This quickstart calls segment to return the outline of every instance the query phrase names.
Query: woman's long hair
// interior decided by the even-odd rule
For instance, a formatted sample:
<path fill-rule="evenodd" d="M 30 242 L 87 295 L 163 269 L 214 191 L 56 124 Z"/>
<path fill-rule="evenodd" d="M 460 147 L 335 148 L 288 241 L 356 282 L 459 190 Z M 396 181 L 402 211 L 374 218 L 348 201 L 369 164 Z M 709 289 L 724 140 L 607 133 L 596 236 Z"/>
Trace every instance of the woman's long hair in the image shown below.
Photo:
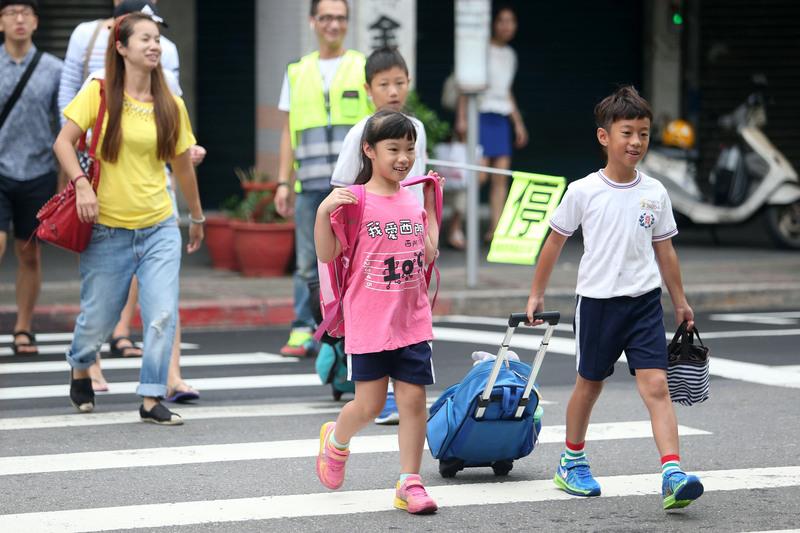
<path fill-rule="evenodd" d="M 117 52 L 116 41 L 120 41 L 124 46 L 128 46 L 129 39 L 133 33 L 135 24 L 141 21 L 153 21 L 148 15 L 141 13 L 131 13 L 117 19 L 110 33 L 105 60 L 105 86 L 108 120 L 102 143 L 101 156 L 104 161 L 116 162 L 123 139 L 121 124 L 124 93 L 125 67 L 124 58 Z M 178 106 L 166 83 L 160 64 L 151 71 L 151 92 L 154 102 L 154 116 L 157 132 L 157 155 L 159 159 L 166 162 L 174 157 L 179 134 L 180 123 Z"/>
<path fill-rule="evenodd" d="M 374 114 L 366 123 L 360 144 L 361 152 L 361 167 L 355 181 L 356 184 L 365 184 L 371 179 L 373 171 L 371 160 L 363 150 L 365 142 L 374 149 L 378 142 L 388 139 L 404 139 L 416 141 L 417 137 L 416 129 L 412 121 L 401 112 L 390 110 L 381 110 Z"/>

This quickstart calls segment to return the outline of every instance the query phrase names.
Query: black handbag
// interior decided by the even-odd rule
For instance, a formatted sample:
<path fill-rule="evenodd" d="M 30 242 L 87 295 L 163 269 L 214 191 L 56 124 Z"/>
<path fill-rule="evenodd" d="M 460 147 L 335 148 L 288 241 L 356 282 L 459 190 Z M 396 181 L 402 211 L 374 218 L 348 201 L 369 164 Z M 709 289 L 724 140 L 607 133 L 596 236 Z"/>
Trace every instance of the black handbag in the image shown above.
<path fill-rule="evenodd" d="M 685 321 L 679 326 L 668 347 L 668 364 L 667 377 L 670 396 L 673 402 L 688 406 L 703 402 L 709 398 L 709 348 L 704 345 L 696 326 L 691 331 L 687 331 L 687 322 Z M 694 335 L 697 335 L 698 344 L 694 344 Z"/>

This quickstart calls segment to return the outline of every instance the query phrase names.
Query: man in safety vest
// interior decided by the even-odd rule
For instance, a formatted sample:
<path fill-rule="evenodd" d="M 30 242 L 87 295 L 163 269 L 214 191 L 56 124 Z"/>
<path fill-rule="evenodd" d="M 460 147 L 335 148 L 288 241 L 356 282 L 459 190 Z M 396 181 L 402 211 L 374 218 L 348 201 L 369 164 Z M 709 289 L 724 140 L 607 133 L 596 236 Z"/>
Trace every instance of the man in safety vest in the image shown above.
<path fill-rule="evenodd" d="M 281 139 L 278 178 L 279 183 L 275 199 L 277 211 L 283 216 L 295 215 L 296 270 L 294 276 L 294 305 L 295 317 L 289 339 L 281 351 L 283 355 L 304 357 L 314 350 L 315 345 L 312 335 L 315 324 L 311 311 L 308 283 L 317 280 L 317 261 L 313 234 L 317 208 L 331 190 L 330 181 L 344 137 L 351 127 L 372 112 L 365 89 L 365 56 L 359 52 L 345 49 L 343 45 L 348 26 L 349 8 L 346 0 L 311 0 L 309 25 L 317 35 L 319 49 L 288 65 L 282 88 L 278 107 L 285 115 Z"/>

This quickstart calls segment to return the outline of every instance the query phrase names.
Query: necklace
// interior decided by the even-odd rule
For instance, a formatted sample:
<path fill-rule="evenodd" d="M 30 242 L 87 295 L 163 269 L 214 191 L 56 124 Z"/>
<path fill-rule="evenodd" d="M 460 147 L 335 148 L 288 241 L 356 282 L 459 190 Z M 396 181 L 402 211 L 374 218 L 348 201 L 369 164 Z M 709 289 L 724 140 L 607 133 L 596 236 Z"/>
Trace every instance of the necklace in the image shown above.
<path fill-rule="evenodd" d="M 123 101 L 124 110 L 133 115 L 139 118 L 146 120 L 153 120 L 154 107 L 150 106 L 145 106 L 137 104 L 132 101 L 126 96 Z"/>

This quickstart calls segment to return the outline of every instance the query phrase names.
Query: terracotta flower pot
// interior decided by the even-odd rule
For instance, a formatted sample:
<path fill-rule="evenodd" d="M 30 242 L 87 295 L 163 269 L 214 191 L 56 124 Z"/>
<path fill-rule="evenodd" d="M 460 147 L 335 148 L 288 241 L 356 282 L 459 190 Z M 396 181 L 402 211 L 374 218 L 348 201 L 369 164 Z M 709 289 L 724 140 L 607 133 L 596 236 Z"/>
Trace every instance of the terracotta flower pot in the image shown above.
<path fill-rule="evenodd" d="M 284 275 L 292 258 L 294 247 L 294 223 L 257 223 L 238 221 L 230 221 L 234 232 L 234 246 L 239 266 L 243 275 L 251 277 L 259 276 L 263 277 L 280 276 Z"/>
<path fill-rule="evenodd" d="M 274 191 L 277 187 L 277 182 L 242 182 L 241 185 L 242 189 L 246 192 L 267 191 Z"/>
<path fill-rule="evenodd" d="M 224 217 L 220 216 L 218 217 L 208 217 L 205 226 L 205 243 L 209 251 L 213 268 L 237 271 L 239 268 L 234 246 L 234 231 L 231 225 L 231 221 Z"/>

